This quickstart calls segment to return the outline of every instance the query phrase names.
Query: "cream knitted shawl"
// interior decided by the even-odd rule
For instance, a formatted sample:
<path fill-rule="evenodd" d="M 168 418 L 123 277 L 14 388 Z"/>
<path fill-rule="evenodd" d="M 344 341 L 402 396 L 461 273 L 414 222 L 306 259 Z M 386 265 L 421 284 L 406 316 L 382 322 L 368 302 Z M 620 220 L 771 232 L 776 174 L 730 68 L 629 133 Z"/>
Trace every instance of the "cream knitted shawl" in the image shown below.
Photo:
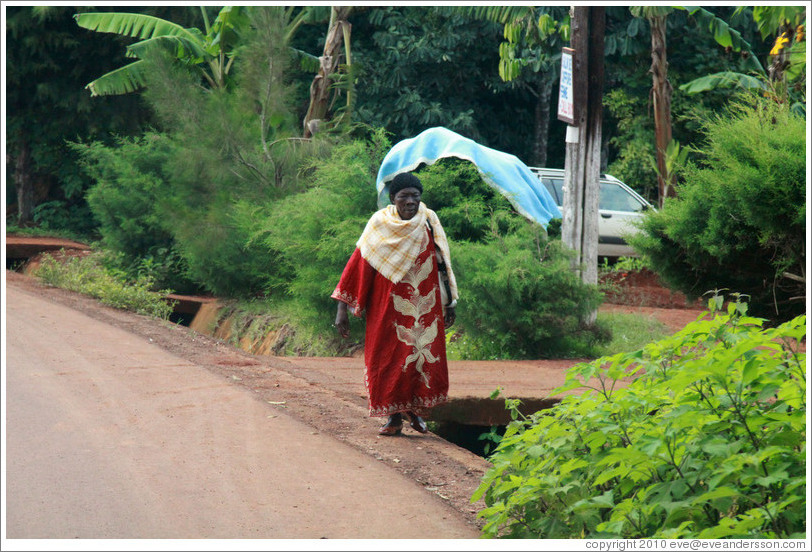
<path fill-rule="evenodd" d="M 383 276 L 394 283 L 398 283 L 413 265 L 420 253 L 426 229 L 426 222 L 430 224 L 433 231 L 435 243 L 441 254 L 447 267 L 452 301 L 458 298 L 457 287 L 450 260 L 449 247 L 446 235 L 435 212 L 428 208 L 421 201 L 417 214 L 410 220 L 401 219 L 394 205 L 389 205 L 373 214 L 366 226 L 357 244 L 362 257 Z"/>

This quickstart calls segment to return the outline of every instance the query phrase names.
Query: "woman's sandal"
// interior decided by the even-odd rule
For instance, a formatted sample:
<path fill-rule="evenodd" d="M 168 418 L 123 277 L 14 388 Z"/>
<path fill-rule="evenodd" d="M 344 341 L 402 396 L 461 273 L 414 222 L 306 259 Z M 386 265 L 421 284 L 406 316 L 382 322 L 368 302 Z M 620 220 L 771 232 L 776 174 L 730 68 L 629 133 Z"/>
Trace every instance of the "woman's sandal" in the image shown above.
<path fill-rule="evenodd" d="M 412 412 L 407 412 L 406 414 L 410 421 L 410 426 L 416 431 L 422 434 L 428 433 L 427 425 L 423 419 L 419 416 Z"/>
<path fill-rule="evenodd" d="M 401 419 L 395 422 L 390 418 L 388 422 L 380 428 L 379 433 L 381 435 L 393 436 L 401 434 L 403 424 Z"/>

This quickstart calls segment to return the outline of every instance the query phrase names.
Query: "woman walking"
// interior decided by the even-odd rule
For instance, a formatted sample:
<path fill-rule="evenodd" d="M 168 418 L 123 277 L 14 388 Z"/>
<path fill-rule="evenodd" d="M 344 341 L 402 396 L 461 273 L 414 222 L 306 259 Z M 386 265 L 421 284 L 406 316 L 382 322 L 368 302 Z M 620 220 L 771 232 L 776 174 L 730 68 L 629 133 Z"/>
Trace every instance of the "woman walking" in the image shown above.
<path fill-rule="evenodd" d="M 349 335 L 348 310 L 357 316 L 366 315 L 365 357 L 365 385 L 368 393 L 370 416 L 389 417 L 378 433 L 385 435 L 401 434 L 404 415 L 408 418 L 411 427 L 422 434 L 428 430 L 422 416 L 431 408 L 448 400 L 448 376 L 444 331 L 454 323 L 457 298 L 457 287 L 451 265 L 447 238 L 436 214 L 421 202 L 422 184 L 415 175 L 404 173 L 396 176 L 389 185 L 390 205 L 372 215 L 366 226 L 332 296 L 338 303 L 335 325 L 342 338 Z"/>

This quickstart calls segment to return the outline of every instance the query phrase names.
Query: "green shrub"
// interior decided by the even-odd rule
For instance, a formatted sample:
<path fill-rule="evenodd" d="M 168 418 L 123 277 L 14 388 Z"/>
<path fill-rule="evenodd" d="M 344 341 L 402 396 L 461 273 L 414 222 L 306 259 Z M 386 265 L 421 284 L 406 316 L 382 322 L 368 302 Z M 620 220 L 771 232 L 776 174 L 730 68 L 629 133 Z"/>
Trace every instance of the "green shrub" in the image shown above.
<path fill-rule="evenodd" d="M 484 358 L 543 358 L 578 355 L 589 349 L 597 342 L 608 340 L 609 331 L 598 325 L 586 325 L 581 321 L 601 303 L 602 295 L 596 287 L 584 285 L 570 267 L 570 258 L 559 240 L 548 240 L 541 226 L 519 220 L 512 232 L 505 234 L 494 233 L 488 241 L 480 243 L 460 242 L 453 244 L 453 260 L 461 297 L 458 307 L 458 319 L 462 332 L 483 344 L 478 347 Z"/>
<path fill-rule="evenodd" d="M 763 320 L 746 316 L 746 303 L 730 303 L 726 313 L 692 323 L 679 333 L 634 352 L 614 355 L 571 368 L 564 385 L 552 394 L 561 394 L 588 387 L 584 393 L 568 395 L 556 406 L 521 420 L 517 411 L 491 459 L 493 464 L 471 500 L 483 497 L 487 505 L 479 514 L 486 519 L 483 535 L 534 538 L 804 538 L 806 513 L 806 359 L 797 346 L 807 332 L 805 315 L 772 329 L 762 329 Z M 721 296 L 711 300 L 715 309 L 721 305 Z"/>
<path fill-rule="evenodd" d="M 376 131 L 366 140 L 358 140 L 336 147 L 328 159 L 320 159 L 312 168 L 312 186 L 307 190 L 254 209 L 252 215 L 243 217 L 244 222 L 251 221 L 253 229 L 251 245 L 264 250 L 263 255 L 274 258 L 284 269 L 288 279 L 279 281 L 279 287 L 289 299 L 294 301 L 301 320 L 334 334 L 331 324 L 334 318 L 335 302 L 330 297 L 368 219 L 376 209 L 375 174 L 384 154 L 391 146 L 382 131 Z M 353 324 L 353 331 L 358 338 L 362 333 L 359 325 Z"/>
<path fill-rule="evenodd" d="M 509 224 L 515 224 L 521 219 L 519 215 L 509 215 L 513 210 L 510 204 L 504 196 L 485 184 L 476 168 L 472 163 L 454 158 L 447 158 L 419 170 L 418 174 L 424 187 L 423 202 L 436 212 L 449 238 L 455 241 L 465 241 L 480 242 L 485 241 L 492 232 L 492 226 L 496 220 L 502 233 L 508 231 Z M 502 214 L 496 218 L 491 215 L 498 212 Z"/>
<path fill-rule="evenodd" d="M 90 209 L 85 201 L 52 200 L 37 205 L 32 211 L 32 219 L 40 228 L 44 232 L 60 232 L 64 234 L 71 234 L 81 241 L 98 238 L 98 230 Z"/>
<path fill-rule="evenodd" d="M 149 277 L 142 277 L 130 281 L 123 273 L 109 270 L 104 267 L 99 254 L 94 254 L 89 256 L 79 257 L 71 257 L 66 260 L 58 260 L 50 255 L 44 257 L 41 264 L 35 271 L 35 276 L 47 284 L 91 296 L 110 306 L 162 319 L 168 319 L 173 310 L 172 305 L 163 298 L 170 290 L 154 291 L 154 283 Z"/>
<path fill-rule="evenodd" d="M 667 201 L 663 209 L 649 214 L 643 221 L 643 232 L 630 238 L 630 243 L 647 258 L 647 262 L 666 284 L 694 299 L 713 289 L 735 289 L 750 296 L 751 312 L 772 320 L 785 321 L 804 312 L 805 283 L 791 277 L 804 276 L 806 268 L 805 244 L 806 232 L 806 125 L 804 120 L 791 114 L 787 108 L 768 101 L 740 104 L 730 113 L 711 120 L 706 127 L 707 144 L 702 152 L 705 156 L 701 164 L 687 167 L 676 199 Z"/>
<path fill-rule="evenodd" d="M 98 222 L 103 244 L 110 253 L 115 265 L 134 277 L 148 267 L 149 275 L 160 286 L 170 286 L 178 291 L 192 292 L 198 289 L 186 276 L 186 265 L 176 247 L 174 238 L 168 228 L 170 222 L 161 212 L 160 205 L 167 199 L 167 176 L 165 166 L 174 151 L 171 142 L 163 134 L 147 133 L 139 138 L 120 138 L 113 147 L 95 141 L 89 144 L 72 144 L 73 149 L 80 154 L 82 167 L 95 182 L 87 191 L 87 203 Z"/>
<path fill-rule="evenodd" d="M 461 297 L 457 312 L 456 344 L 451 347 L 453 353 L 469 359 L 540 358 L 554 356 L 579 356 L 590 350 L 594 345 L 608 339 L 609 331 L 600 324 L 586 325 L 580 322 L 602 301 L 598 288 L 583 285 L 570 268 L 570 257 L 564 250 L 560 239 L 551 239 L 541 226 L 529 222 L 516 212 L 504 196 L 485 183 L 472 163 L 457 159 L 444 159 L 418 171 L 424 187 L 423 201 L 438 213 L 451 242 L 452 259 Z"/>

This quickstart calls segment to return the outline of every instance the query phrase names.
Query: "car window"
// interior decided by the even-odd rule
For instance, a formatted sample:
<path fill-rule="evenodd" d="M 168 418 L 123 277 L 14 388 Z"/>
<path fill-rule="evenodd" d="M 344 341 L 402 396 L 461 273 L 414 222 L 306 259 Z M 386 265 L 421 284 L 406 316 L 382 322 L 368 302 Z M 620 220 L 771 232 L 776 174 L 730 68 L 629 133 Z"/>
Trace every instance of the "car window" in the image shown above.
<path fill-rule="evenodd" d="M 602 182 L 600 185 L 600 209 L 605 210 L 632 212 L 639 212 L 644 210 L 644 205 L 627 191 L 627 190 L 616 184 L 608 182 Z"/>
<path fill-rule="evenodd" d="M 563 206 L 563 180 L 561 179 L 542 178 L 542 182 L 553 197 L 555 201 L 558 206 Z"/>
<path fill-rule="evenodd" d="M 600 191 L 599 208 L 603 210 L 608 210 L 624 212 L 640 212 L 645 210 L 644 205 L 624 188 L 614 183 L 608 182 L 600 182 Z M 543 177 L 541 180 L 545 187 L 550 193 L 559 207 L 563 205 L 563 179 L 557 178 Z"/>

